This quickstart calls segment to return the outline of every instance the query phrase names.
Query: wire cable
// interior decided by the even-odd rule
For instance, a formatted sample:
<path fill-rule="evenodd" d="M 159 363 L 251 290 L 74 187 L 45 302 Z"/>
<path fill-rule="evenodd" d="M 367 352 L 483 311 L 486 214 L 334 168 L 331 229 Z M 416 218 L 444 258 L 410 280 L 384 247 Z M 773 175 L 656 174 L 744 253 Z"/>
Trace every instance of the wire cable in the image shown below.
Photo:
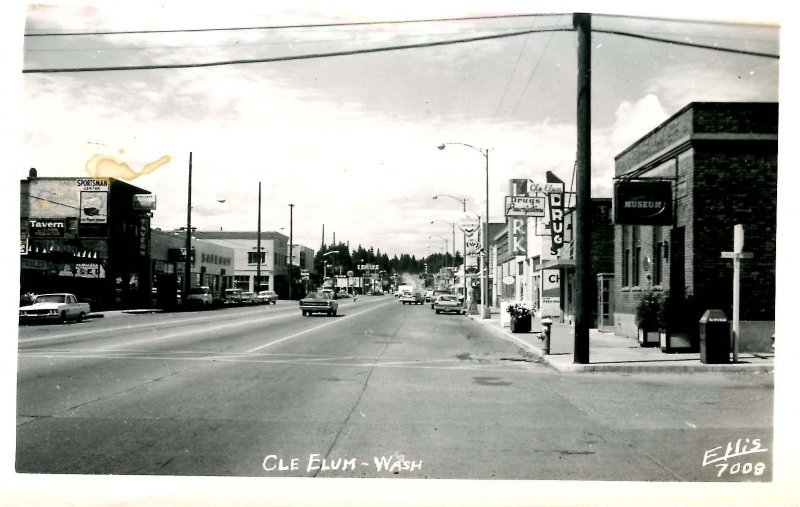
<path fill-rule="evenodd" d="M 672 44 L 684 46 L 732 53 L 745 55 L 780 59 L 779 55 L 774 54 L 720 47 L 712 45 L 694 43 L 650 36 L 614 30 L 592 29 L 592 33 L 602 33 L 622 36 Z"/>
<path fill-rule="evenodd" d="M 115 35 L 150 34 L 211 32 L 228 31 L 259 31 L 268 30 L 301 29 L 365 26 L 415 24 L 460 21 L 472 21 L 534 17 L 560 16 L 564 14 L 536 14 L 531 13 L 527 14 L 518 14 L 483 16 L 444 18 L 437 18 L 410 20 L 393 20 L 358 22 L 330 23 L 294 25 L 274 25 L 250 27 L 239 27 L 192 29 L 150 30 L 115 31 L 95 32 L 53 32 L 24 34 L 25 37 L 81 36 Z"/>
<path fill-rule="evenodd" d="M 23 73 L 63 73 L 143 70 L 195 68 L 245 64 L 266 63 L 356 55 L 411 49 L 427 48 L 465 43 L 499 39 L 529 34 L 558 31 L 563 32 L 572 32 L 573 28 L 551 28 L 547 29 L 528 30 L 442 41 L 437 41 L 422 43 L 351 50 L 267 58 L 247 59 L 185 64 L 157 64 L 149 65 L 127 66 L 87 67 L 61 68 L 23 69 Z"/>

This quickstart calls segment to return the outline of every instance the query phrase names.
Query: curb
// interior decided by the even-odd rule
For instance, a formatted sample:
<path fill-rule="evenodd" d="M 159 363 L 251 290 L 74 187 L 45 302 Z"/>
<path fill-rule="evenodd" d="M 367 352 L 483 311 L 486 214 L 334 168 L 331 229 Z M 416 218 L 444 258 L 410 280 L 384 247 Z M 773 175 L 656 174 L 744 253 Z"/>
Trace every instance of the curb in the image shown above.
<path fill-rule="evenodd" d="M 484 321 L 477 316 L 467 315 L 471 320 L 477 322 L 499 334 L 505 339 L 509 340 L 527 351 L 544 363 L 561 373 L 603 373 L 607 372 L 626 373 L 702 373 L 710 372 L 723 373 L 774 373 L 774 364 L 751 364 L 747 363 L 729 364 L 680 364 L 668 365 L 662 364 L 652 365 L 648 364 L 596 363 L 583 364 L 567 363 L 561 360 L 553 359 L 554 356 L 547 355 L 540 349 L 523 340 L 516 338 L 513 334 Z"/>

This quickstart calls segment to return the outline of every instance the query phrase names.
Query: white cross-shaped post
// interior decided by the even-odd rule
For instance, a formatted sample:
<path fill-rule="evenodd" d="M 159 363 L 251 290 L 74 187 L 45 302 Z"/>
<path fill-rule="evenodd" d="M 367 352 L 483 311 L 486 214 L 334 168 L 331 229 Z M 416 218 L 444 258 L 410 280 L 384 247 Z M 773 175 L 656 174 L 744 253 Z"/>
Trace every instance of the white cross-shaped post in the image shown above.
<path fill-rule="evenodd" d="M 738 362 L 739 330 L 739 313 L 740 291 L 740 263 L 741 259 L 749 259 L 753 257 L 752 252 L 742 252 L 744 241 L 744 233 L 742 224 L 738 224 L 734 226 L 734 252 L 722 252 L 720 257 L 733 259 L 733 301 L 732 334 L 732 340 L 733 362 Z"/>

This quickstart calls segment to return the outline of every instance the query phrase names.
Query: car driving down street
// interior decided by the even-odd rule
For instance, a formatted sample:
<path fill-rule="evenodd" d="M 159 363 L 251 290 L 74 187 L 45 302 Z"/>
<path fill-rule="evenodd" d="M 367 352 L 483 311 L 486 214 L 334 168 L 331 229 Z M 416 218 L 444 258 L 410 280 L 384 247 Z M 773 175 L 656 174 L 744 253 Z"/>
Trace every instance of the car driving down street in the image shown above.
<path fill-rule="evenodd" d="M 324 313 L 330 316 L 336 316 L 338 309 L 338 302 L 334 300 L 330 294 L 322 292 L 311 292 L 304 298 L 300 300 L 299 304 L 303 317 L 315 313 Z"/>

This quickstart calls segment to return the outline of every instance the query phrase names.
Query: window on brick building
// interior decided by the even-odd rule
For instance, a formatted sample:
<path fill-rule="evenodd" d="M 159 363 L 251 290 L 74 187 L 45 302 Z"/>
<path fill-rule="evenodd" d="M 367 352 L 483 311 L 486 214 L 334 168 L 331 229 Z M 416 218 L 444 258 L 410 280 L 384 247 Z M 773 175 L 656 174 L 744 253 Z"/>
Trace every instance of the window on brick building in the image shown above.
<path fill-rule="evenodd" d="M 622 263 L 622 286 L 625 287 L 629 286 L 630 279 L 629 278 L 630 249 L 628 234 L 628 226 L 623 225 L 621 230 L 622 236 L 622 250 L 623 254 Z"/>
<path fill-rule="evenodd" d="M 258 255 L 258 252 L 248 252 L 248 264 L 255 264 L 259 263 Z M 265 263 L 265 252 L 260 252 L 260 263 L 263 264 Z"/>
<path fill-rule="evenodd" d="M 664 254 L 663 233 L 662 227 L 655 226 L 653 230 L 653 285 L 661 285 L 663 278 L 663 258 Z"/>

